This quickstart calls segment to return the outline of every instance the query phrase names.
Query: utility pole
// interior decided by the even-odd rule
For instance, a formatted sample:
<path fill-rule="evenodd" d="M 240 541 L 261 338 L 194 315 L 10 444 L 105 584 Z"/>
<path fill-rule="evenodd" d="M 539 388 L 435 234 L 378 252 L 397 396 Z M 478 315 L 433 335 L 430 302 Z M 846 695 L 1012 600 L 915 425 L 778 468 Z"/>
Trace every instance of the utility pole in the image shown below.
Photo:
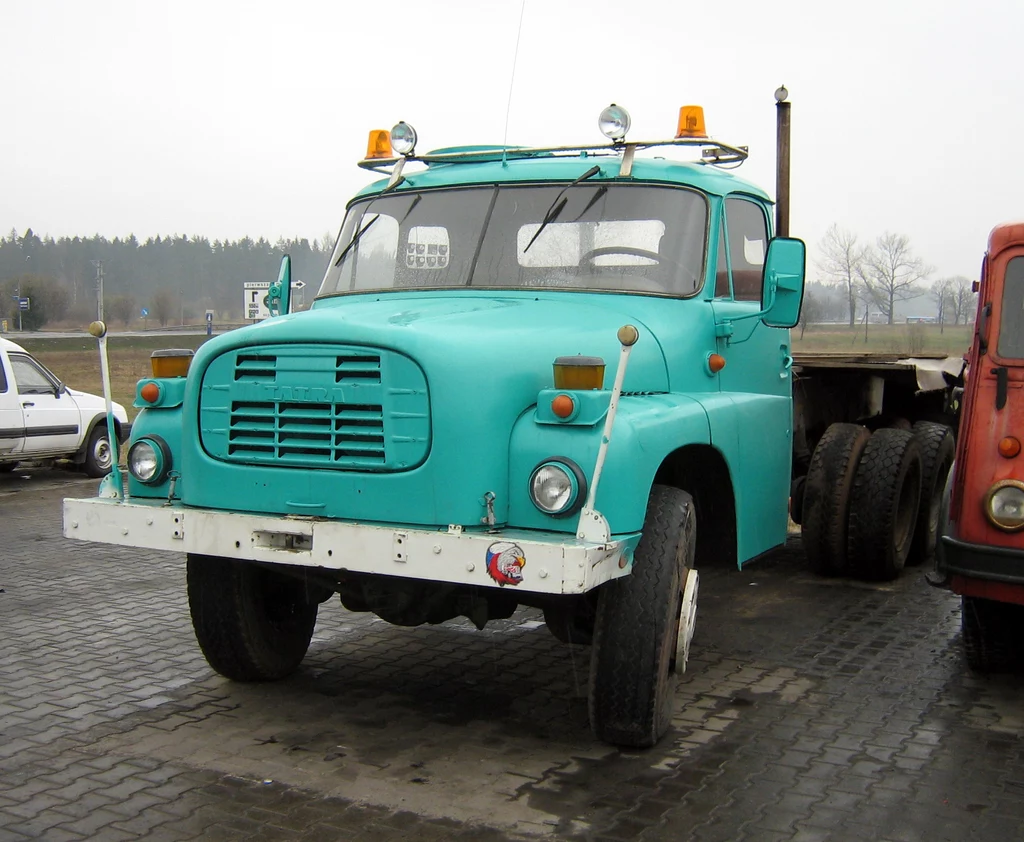
<path fill-rule="evenodd" d="M 97 301 L 97 317 L 99 321 L 103 321 L 103 298 L 104 300 L 103 283 L 104 276 L 103 267 L 103 261 L 99 260 L 93 260 L 92 263 L 96 269 Z"/>

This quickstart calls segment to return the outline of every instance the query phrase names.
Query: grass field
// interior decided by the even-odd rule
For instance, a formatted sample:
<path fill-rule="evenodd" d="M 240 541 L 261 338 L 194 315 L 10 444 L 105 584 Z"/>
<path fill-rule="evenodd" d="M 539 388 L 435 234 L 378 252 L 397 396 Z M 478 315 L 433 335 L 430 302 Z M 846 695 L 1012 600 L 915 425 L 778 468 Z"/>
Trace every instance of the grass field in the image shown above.
<path fill-rule="evenodd" d="M 940 328 L 936 325 L 903 325 L 869 325 L 866 344 L 863 325 L 852 330 L 845 326 L 825 325 L 809 325 L 801 340 L 799 328 L 791 333 L 794 352 L 876 353 L 960 355 L 968 349 L 974 327 L 961 326 Z M 138 413 L 132 406 L 137 381 L 151 375 L 150 356 L 153 350 L 171 348 L 197 348 L 209 338 L 204 335 L 185 335 L 160 333 L 139 337 L 127 337 L 113 333 L 108 338 L 113 398 L 126 406 L 130 419 Z M 83 332 L 82 338 L 49 338 L 42 334 L 7 335 L 32 353 L 68 385 L 79 390 L 102 394 L 97 342 Z"/>
<path fill-rule="evenodd" d="M 140 337 L 128 337 L 110 334 L 108 340 L 112 398 L 126 407 L 130 419 L 134 419 L 138 411 L 132 405 L 138 380 L 151 376 L 150 356 L 153 350 L 172 348 L 189 348 L 194 350 L 209 338 L 204 335 L 191 335 L 159 334 Z M 30 352 L 70 387 L 99 395 L 103 394 L 97 341 L 83 332 L 82 338 L 50 338 L 37 334 L 21 336 L 16 334 L 5 335 Z"/>

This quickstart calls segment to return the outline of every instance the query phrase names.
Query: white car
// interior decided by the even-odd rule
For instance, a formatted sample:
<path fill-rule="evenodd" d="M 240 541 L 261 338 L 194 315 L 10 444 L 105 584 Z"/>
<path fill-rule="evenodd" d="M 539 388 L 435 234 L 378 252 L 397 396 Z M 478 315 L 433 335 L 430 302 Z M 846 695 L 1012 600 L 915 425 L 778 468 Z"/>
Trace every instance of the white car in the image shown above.
<path fill-rule="evenodd" d="M 111 471 L 113 451 L 109 443 L 105 403 L 102 397 L 69 388 L 18 344 L 0 337 L 0 472 L 11 470 L 18 462 L 41 459 L 69 459 L 91 477 L 100 477 Z M 120 442 L 125 442 L 130 431 L 126 409 L 114 402 L 115 431 Z"/>

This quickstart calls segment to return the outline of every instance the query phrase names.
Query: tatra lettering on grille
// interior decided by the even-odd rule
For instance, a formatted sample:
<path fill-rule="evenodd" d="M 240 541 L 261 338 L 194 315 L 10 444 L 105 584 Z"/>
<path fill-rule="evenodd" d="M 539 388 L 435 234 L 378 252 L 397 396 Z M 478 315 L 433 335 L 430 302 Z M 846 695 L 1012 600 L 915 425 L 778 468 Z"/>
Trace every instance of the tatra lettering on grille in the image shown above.
<path fill-rule="evenodd" d="M 429 401 L 424 373 L 410 358 L 389 350 L 321 345 L 281 345 L 226 352 L 212 361 L 203 376 L 200 397 L 200 438 L 209 456 L 229 462 L 370 471 L 402 471 L 418 466 L 426 458 L 430 441 Z"/>

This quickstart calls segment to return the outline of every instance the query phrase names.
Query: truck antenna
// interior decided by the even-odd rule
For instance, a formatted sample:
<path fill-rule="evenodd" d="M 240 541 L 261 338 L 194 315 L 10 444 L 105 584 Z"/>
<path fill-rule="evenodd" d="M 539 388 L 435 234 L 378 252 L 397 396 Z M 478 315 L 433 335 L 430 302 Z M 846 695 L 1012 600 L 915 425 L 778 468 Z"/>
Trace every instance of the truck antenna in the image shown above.
<path fill-rule="evenodd" d="M 507 138 L 509 119 L 516 66 L 518 55 L 526 0 L 522 0 L 519 24 L 517 32 L 517 38 L 514 55 L 506 113 L 506 117 L 502 147 L 502 164 L 505 165 L 507 152 Z"/>

